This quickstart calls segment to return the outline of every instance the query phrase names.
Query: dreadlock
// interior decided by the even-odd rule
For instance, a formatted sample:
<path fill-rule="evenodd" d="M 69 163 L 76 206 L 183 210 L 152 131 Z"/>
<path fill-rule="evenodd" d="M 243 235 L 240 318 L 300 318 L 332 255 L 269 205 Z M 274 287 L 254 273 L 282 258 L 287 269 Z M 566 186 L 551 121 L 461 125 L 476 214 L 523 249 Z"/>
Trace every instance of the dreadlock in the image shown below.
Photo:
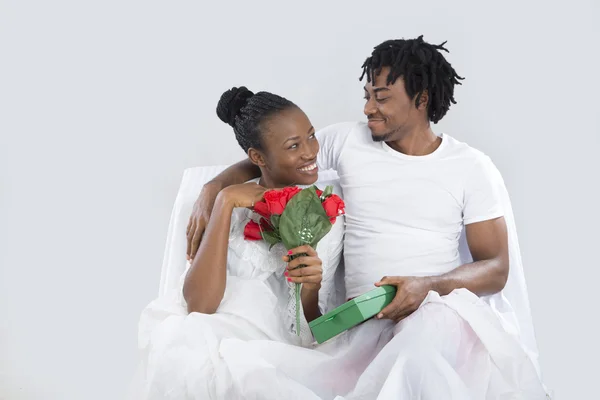
<path fill-rule="evenodd" d="M 294 103 L 280 96 L 267 92 L 259 92 L 255 94 L 243 86 L 239 88 L 235 87 L 223 93 L 217 106 L 217 115 L 224 122 L 232 126 L 238 142 L 245 152 L 250 148 L 261 149 L 261 123 L 271 116 L 276 113 L 292 107 L 297 107 Z"/>
<path fill-rule="evenodd" d="M 417 39 L 403 40 L 388 40 L 375 47 L 373 52 L 362 65 L 363 72 L 359 80 L 366 76 L 368 82 L 374 82 L 376 76 L 380 74 L 383 67 L 390 67 L 390 71 L 387 77 L 387 85 L 393 84 L 399 77 L 403 78 L 407 94 L 412 99 L 416 94 L 415 107 L 419 105 L 423 92 L 427 90 L 429 97 L 427 108 L 428 119 L 435 123 L 442 119 L 452 104 L 456 104 L 454 97 L 454 86 L 459 84 L 465 78 L 460 77 L 448 61 L 444 57 L 440 51 L 449 52 L 444 46 L 446 41 L 439 45 L 434 45 L 424 42 L 422 34 Z"/>

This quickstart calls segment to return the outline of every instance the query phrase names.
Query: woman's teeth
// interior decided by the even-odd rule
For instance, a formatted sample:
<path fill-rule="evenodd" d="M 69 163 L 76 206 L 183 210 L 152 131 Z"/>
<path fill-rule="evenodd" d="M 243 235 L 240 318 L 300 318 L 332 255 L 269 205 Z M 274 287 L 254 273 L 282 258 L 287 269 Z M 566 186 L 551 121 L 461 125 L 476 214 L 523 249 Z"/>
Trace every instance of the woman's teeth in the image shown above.
<path fill-rule="evenodd" d="M 316 163 L 315 163 L 308 166 L 301 168 L 298 169 L 301 171 L 308 172 L 313 170 L 317 167 Z"/>

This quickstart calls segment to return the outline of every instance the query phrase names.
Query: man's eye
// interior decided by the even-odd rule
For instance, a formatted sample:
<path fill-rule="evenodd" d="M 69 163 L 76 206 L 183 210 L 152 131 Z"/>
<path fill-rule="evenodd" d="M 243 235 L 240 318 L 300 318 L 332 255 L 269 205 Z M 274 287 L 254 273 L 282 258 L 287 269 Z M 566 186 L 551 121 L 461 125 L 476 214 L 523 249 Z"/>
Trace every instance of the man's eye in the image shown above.
<path fill-rule="evenodd" d="M 316 138 L 315 133 L 314 133 L 310 135 L 309 138 L 310 139 L 315 139 Z"/>
<path fill-rule="evenodd" d="M 288 148 L 290 149 L 294 149 L 298 147 L 298 145 L 297 144 L 293 144 L 293 145 Z"/>
<path fill-rule="evenodd" d="M 376 101 L 381 103 L 382 102 L 386 101 L 388 98 L 383 98 L 377 99 L 376 97 Z"/>

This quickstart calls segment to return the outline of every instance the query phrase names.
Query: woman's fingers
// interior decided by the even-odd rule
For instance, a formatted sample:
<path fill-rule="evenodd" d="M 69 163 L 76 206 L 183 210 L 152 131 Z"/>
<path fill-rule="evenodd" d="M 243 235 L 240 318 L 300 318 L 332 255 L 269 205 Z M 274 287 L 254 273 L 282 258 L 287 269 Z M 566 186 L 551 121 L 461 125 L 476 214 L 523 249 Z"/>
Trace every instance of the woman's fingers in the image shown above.
<path fill-rule="evenodd" d="M 316 256 L 302 256 L 297 258 L 296 258 L 289 262 L 287 269 L 290 270 L 295 269 L 301 266 L 312 266 L 319 265 L 319 267 L 322 263 L 320 259 Z"/>
<path fill-rule="evenodd" d="M 303 245 L 288 251 L 288 255 L 302 254 L 304 253 L 308 255 L 309 256 L 317 256 L 317 253 L 311 246 L 307 245 Z"/>
<path fill-rule="evenodd" d="M 312 276 L 294 277 L 287 277 L 287 281 L 294 283 L 307 283 L 316 284 L 321 283 L 322 279 L 322 275 L 310 275 Z"/>
<path fill-rule="evenodd" d="M 320 284 L 322 280 L 322 262 L 313 248 L 308 245 L 295 248 L 289 251 L 289 255 L 284 257 L 284 261 L 289 262 L 285 275 L 288 281 L 293 283 Z M 307 254 L 296 258 L 290 261 L 290 256 L 295 254 Z"/>
<path fill-rule="evenodd" d="M 285 276 L 290 277 L 302 277 L 319 275 L 322 276 L 322 268 L 319 266 L 311 266 L 313 267 L 296 268 L 298 269 L 290 270 L 286 271 Z"/>

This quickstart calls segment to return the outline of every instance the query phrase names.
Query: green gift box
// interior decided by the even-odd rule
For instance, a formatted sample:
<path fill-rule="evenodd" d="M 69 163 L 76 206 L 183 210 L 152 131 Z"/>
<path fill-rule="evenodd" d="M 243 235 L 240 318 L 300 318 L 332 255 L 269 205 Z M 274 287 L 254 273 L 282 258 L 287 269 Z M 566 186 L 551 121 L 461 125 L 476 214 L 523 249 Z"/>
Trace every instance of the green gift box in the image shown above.
<path fill-rule="evenodd" d="M 392 301 L 396 293 L 396 286 L 386 285 L 374 289 L 343 304 L 326 314 L 312 321 L 309 325 L 315 339 L 320 344 L 345 331 L 371 318 L 377 314 Z"/>

